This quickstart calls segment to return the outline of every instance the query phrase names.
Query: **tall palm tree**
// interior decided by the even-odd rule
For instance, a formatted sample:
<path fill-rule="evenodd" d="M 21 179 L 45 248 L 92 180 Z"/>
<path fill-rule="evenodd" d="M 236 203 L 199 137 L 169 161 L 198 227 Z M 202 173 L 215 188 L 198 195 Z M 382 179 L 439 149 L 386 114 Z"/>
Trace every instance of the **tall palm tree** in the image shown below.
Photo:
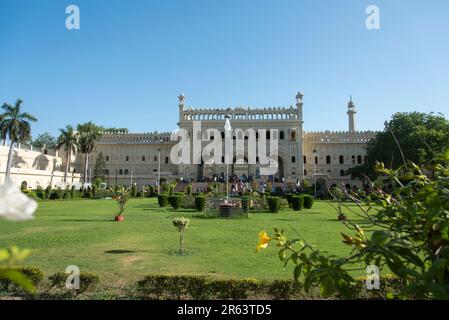
<path fill-rule="evenodd" d="M 57 144 L 56 148 L 59 149 L 63 147 L 66 152 L 66 165 L 64 177 L 64 182 L 67 182 L 67 177 L 69 169 L 70 160 L 72 155 L 72 153 L 76 153 L 78 149 L 78 134 L 71 125 L 67 125 L 65 129 L 60 129 L 60 134 L 57 140 Z"/>
<path fill-rule="evenodd" d="M 101 136 L 101 128 L 92 122 L 88 122 L 83 124 L 79 124 L 77 127 L 79 134 L 79 141 L 80 151 L 85 155 L 84 172 L 84 182 L 87 182 L 87 178 L 88 174 L 87 174 L 89 163 L 89 156 L 93 151 L 97 142 Z"/>
<path fill-rule="evenodd" d="M 38 120 L 32 115 L 26 112 L 22 112 L 22 108 L 21 106 L 23 102 L 21 99 L 18 99 L 13 107 L 5 102 L 2 107 L 4 113 L 0 114 L 0 136 L 4 141 L 9 137 L 10 143 L 6 172 L 5 176 L 5 180 L 10 178 L 11 169 L 13 157 L 13 147 L 15 143 L 28 141 L 31 137 L 31 127 L 30 122 L 34 122 Z"/>

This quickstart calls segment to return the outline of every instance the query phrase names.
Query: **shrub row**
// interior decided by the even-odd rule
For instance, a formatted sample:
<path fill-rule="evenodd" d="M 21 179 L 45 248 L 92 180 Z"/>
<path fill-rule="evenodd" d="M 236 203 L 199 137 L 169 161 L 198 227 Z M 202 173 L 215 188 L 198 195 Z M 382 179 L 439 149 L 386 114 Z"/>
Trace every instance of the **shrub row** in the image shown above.
<path fill-rule="evenodd" d="M 46 292 L 47 292 L 54 288 L 58 288 L 63 290 L 70 294 L 73 294 L 75 297 L 85 292 L 94 290 L 100 284 L 100 277 L 95 274 L 87 272 L 82 272 L 80 275 L 79 289 L 68 290 L 66 287 L 66 282 L 69 275 L 65 273 L 56 273 L 49 276 L 50 285 Z M 21 273 L 29 279 L 33 283 L 35 287 L 39 286 L 44 281 L 44 273 L 37 267 L 20 266 L 16 267 L 7 266 L 9 267 L 0 267 L 0 289 L 9 292 L 20 292 L 23 290 L 7 277 L 8 271 L 17 271 Z"/>
<path fill-rule="evenodd" d="M 268 205 L 270 212 L 275 213 L 277 213 L 280 209 L 281 202 L 279 197 L 267 197 Z"/>
<path fill-rule="evenodd" d="M 167 299 L 171 300 L 190 299 L 200 300 L 215 299 L 225 299 L 240 300 L 258 296 L 269 297 L 273 299 L 290 299 L 300 296 L 300 285 L 292 280 L 285 280 L 263 281 L 252 279 L 213 279 L 203 276 L 177 275 L 150 275 L 139 281 L 137 285 L 138 291 L 145 297 L 151 299 L 163 300 Z"/>
<path fill-rule="evenodd" d="M 310 195 L 299 195 L 289 194 L 285 196 L 289 204 L 294 210 L 299 211 L 297 210 L 302 210 L 302 208 L 311 209 L 313 205 L 313 197 Z"/>

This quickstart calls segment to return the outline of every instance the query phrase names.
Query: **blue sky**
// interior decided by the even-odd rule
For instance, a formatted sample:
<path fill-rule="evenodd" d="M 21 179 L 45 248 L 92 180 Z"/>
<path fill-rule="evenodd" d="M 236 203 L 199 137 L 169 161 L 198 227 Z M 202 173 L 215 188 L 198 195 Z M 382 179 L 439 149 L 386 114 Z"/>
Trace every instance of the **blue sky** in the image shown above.
<path fill-rule="evenodd" d="M 358 129 L 381 129 L 385 120 L 398 111 L 442 112 L 448 117 L 449 67 L 449 0 L 414 1 L 314 0 L 295 1 L 239 0 L 157 0 L 140 1 L 136 0 L 41 0 L 0 0 L 0 102 L 12 103 L 19 97 L 24 100 L 24 107 L 40 119 L 33 127 L 33 135 L 46 131 L 56 134 L 59 127 L 91 120 L 110 127 L 126 127 L 135 132 L 175 130 L 178 118 L 177 97 L 182 91 L 187 97 L 186 104 L 193 107 L 266 106 L 287 106 L 293 103 L 297 90 L 304 91 L 304 129 L 309 130 L 347 130 L 346 104 L 351 93 L 358 108 Z M 68 31 L 65 27 L 66 5 L 77 4 L 81 12 L 81 30 Z M 365 9 L 370 3 L 380 7 L 381 29 L 374 31 L 365 28 Z"/>

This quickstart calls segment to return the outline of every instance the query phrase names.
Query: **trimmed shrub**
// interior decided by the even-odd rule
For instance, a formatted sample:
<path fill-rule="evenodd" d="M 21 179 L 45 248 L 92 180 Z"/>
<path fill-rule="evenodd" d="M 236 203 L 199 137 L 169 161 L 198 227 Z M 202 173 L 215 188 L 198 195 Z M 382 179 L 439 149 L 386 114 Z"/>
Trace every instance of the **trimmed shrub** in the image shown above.
<path fill-rule="evenodd" d="M 211 298 L 209 290 L 207 278 L 202 276 L 176 275 L 150 275 L 137 282 L 137 289 L 140 293 L 149 298 L 158 300 L 165 299 L 179 300 L 188 296 L 196 300 Z"/>
<path fill-rule="evenodd" d="M 242 208 L 244 212 L 248 213 L 250 208 L 250 200 L 248 196 L 243 196 L 241 199 Z"/>
<path fill-rule="evenodd" d="M 39 285 L 42 281 L 44 277 L 44 275 L 40 268 L 36 267 L 31 267 L 19 266 L 15 267 L 10 266 L 6 267 L 0 267 L 0 286 L 3 290 L 7 291 L 11 289 L 11 285 L 13 285 L 13 289 L 19 289 L 11 280 L 6 278 L 3 274 L 8 271 L 17 271 L 21 273 L 29 279 L 35 286 Z"/>
<path fill-rule="evenodd" d="M 35 189 L 37 190 L 35 191 L 38 198 L 41 199 L 45 199 L 45 192 L 43 188 L 39 186 Z"/>
<path fill-rule="evenodd" d="M 38 200 L 39 198 L 36 193 L 37 192 L 35 192 L 31 190 L 26 189 L 21 191 L 29 197 L 35 200 Z"/>
<path fill-rule="evenodd" d="M 265 294 L 266 294 L 275 300 L 288 300 L 294 298 L 298 298 L 300 291 L 301 287 L 300 283 L 293 280 L 274 280 L 270 282 L 265 282 L 263 286 L 265 290 Z"/>
<path fill-rule="evenodd" d="M 295 211 L 302 210 L 304 202 L 304 198 L 301 196 L 293 196 L 292 199 L 292 206 Z"/>
<path fill-rule="evenodd" d="M 178 195 L 168 196 L 168 201 L 172 207 L 176 210 L 182 207 L 183 201 L 183 196 Z"/>
<path fill-rule="evenodd" d="M 76 186 L 72 186 L 70 190 L 71 198 L 73 199 L 77 198 L 78 194 L 77 196 L 77 191 L 75 187 Z"/>
<path fill-rule="evenodd" d="M 51 186 L 47 186 L 45 190 L 45 199 L 50 199 L 51 197 L 52 191 Z"/>
<path fill-rule="evenodd" d="M 205 210 L 206 198 L 203 196 L 196 196 L 195 199 L 195 207 L 197 211 L 202 212 Z"/>
<path fill-rule="evenodd" d="M 79 281 L 80 287 L 77 289 L 69 290 L 76 296 L 94 289 L 99 285 L 100 281 L 100 277 L 95 274 L 87 272 L 83 272 L 78 276 L 80 276 Z M 48 290 L 56 287 L 62 289 L 66 290 L 66 280 L 69 275 L 65 273 L 60 272 L 52 275 L 48 278 L 52 284 Z"/>
<path fill-rule="evenodd" d="M 165 194 L 159 194 L 158 197 L 158 203 L 160 207 L 166 207 L 168 204 L 168 196 Z"/>
<path fill-rule="evenodd" d="M 311 209 L 313 205 L 313 203 L 314 201 L 312 196 L 310 195 L 305 195 L 303 196 L 304 200 L 304 208 L 309 209 Z"/>
<path fill-rule="evenodd" d="M 278 197 L 267 197 L 268 205 L 270 212 L 275 213 L 277 213 L 280 209 L 280 203 L 281 205 L 280 198 Z"/>
<path fill-rule="evenodd" d="M 285 199 L 286 199 L 290 207 L 291 205 L 292 207 L 292 197 L 296 195 L 293 194 L 287 194 L 286 196 L 285 194 Z"/>

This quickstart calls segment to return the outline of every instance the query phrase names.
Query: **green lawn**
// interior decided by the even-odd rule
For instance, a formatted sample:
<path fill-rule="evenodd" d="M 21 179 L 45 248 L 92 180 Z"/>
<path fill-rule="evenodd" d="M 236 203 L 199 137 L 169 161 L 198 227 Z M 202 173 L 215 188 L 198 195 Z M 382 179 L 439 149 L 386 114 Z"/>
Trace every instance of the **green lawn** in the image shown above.
<path fill-rule="evenodd" d="M 192 210 L 180 210 L 176 212 L 170 209 L 160 209 L 155 199 L 131 200 L 125 214 L 125 221 L 121 223 L 113 221 L 118 206 L 113 200 L 40 201 L 35 220 L 18 223 L 0 221 L 0 247 L 15 245 L 33 250 L 25 264 L 40 267 L 45 273 L 64 272 L 67 265 L 78 265 L 82 271 L 94 272 L 100 275 L 103 281 L 116 284 L 130 283 L 149 273 L 162 274 L 180 273 L 185 274 L 205 274 L 221 277 L 285 278 L 292 277 L 291 269 L 283 270 L 274 245 L 256 255 L 254 251 L 259 230 L 266 230 L 271 233 L 274 226 L 286 229 L 291 236 L 295 235 L 290 226 L 299 231 L 310 243 L 333 254 L 344 254 L 348 252 L 348 247 L 341 243 L 340 232 L 346 230 L 343 224 L 336 220 L 336 213 L 327 202 L 317 201 L 313 209 L 296 212 L 288 210 L 275 214 L 267 213 L 251 214 L 249 219 L 204 219 Z M 174 254 L 178 248 L 178 233 L 172 225 L 172 217 L 185 216 L 191 219 L 185 238 L 188 255 L 180 256 Z"/>

